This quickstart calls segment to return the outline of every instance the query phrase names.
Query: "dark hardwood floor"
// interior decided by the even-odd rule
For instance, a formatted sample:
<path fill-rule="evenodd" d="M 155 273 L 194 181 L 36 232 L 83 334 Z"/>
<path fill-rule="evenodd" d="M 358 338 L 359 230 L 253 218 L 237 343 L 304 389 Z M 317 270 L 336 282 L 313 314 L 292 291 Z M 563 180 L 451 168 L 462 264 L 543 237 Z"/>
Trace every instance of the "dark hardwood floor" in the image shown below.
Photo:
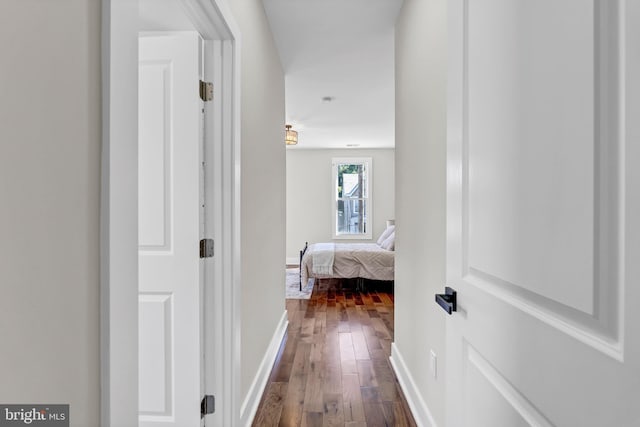
<path fill-rule="evenodd" d="M 286 300 L 289 319 L 288 331 L 276 361 L 253 423 L 256 427 L 273 426 L 333 426 L 356 427 L 416 426 L 389 362 L 393 332 L 393 293 L 382 291 L 357 292 L 336 280 L 316 281 L 311 300 Z"/>

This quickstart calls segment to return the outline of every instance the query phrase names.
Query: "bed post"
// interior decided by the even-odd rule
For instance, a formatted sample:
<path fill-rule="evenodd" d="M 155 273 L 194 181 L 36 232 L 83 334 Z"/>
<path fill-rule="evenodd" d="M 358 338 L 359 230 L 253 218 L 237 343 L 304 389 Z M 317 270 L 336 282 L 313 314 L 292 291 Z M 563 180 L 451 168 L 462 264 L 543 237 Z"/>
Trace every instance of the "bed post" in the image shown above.
<path fill-rule="evenodd" d="M 305 242 L 305 246 L 303 250 L 300 250 L 299 270 L 299 280 L 300 284 L 299 287 L 300 293 L 302 290 L 302 258 L 306 251 L 308 246 L 308 242 Z"/>

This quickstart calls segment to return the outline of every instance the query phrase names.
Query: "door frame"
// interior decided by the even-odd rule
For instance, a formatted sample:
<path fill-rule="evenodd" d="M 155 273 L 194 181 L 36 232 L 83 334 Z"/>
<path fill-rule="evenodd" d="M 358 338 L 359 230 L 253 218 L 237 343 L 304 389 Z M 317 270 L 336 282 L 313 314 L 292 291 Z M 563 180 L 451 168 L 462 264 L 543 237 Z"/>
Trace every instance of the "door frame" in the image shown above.
<path fill-rule="evenodd" d="M 138 426 L 138 233 L 137 194 L 138 162 L 138 0 L 104 0 L 102 4 L 102 119 L 100 267 L 100 375 L 101 403 L 100 426 L 105 427 Z M 212 169 L 215 174 L 212 196 L 215 202 L 212 208 L 216 251 L 213 283 L 208 284 L 215 291 L 205 300 L 207 311 L 213 316 L 206 316 L 204 327 L 213 329 L 213 340 L 206 344 L 208 362 L 212 362 L 217 402 L 213 425 L 236 425 L 240 414 L 240 170 L 240 31 L 225 0 L 179 0 L 205 43 L 206 80 L 213 80 L 219 98 L 204 120 L 219 123 L 210 142 L 214 159 Z"/>

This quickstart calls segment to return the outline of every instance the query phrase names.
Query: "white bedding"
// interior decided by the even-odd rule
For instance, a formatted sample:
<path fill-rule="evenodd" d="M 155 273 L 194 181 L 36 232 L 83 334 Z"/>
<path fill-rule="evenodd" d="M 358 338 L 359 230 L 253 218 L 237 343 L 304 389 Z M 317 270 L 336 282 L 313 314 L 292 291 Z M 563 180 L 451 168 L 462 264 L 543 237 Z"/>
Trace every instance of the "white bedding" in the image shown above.
<path fill-rule="evenodd" d="M 335 250 L 333 254 L 333 268 L 331 273 L 314 273 L 314 261 L 317 251 L 327 251 L 326 244 L 310 244 L 302 260 L 302 283 L 306 284 L 310 277 L 321 278 L 362 278 L 376 280 L 394 280 L 394 251 L 383 249 L 375 243 L 335 243 Z"/>
<path fill-rule="evenodd" d="M 318 243 L 314 245 L 314 250 L 311 254 L 312 258 L 312 271 L 314 275 L 332 275 L 335 253 L 335 243 Z"/>

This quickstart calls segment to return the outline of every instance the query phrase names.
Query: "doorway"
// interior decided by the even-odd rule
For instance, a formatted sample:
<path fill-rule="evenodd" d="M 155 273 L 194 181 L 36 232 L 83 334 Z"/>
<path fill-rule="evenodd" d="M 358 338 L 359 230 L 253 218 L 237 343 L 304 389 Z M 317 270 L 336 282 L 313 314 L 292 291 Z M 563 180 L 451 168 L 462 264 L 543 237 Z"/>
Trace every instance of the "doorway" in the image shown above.
<path fill-rule="evenodd" d="M 208 166 L 207 183 L 203 198 L 212 209 L 202 222 L 215 242 L 215 256 L 210 260 L 211 266 L 204 274 L 202 287 L 198 296 L 201 303 L 199 322 L 202 330 L 194 335 L 205 370 L 199 379 L 202 393 L 217 397 L 215 413 L 202 418 L 206 425 L 234 425 L 239 411 L 238 394 L 239 373 L 237 349 L 239 338 L 239 264 L 237 259 L 239 246 L 239 183 L 235 176 L 235 167 L 239 162 L 239 33 L 224 0 L 210 2 L 201 0 L 155 0 L 152 5 L 145 0 L 113 0 L 104 3 L 103 18 L 103 136 L 101 250 L 101 379 L 102 384 L 101 421 L 102 426 L 138 425 L 139 400 L 138 337 L 139 316 L 138 277 L 138 190 L 135 184 L 138 180 L 138 39 L 141 30 L 194 31 L 200 35 L 204 80 L 213 83 L 215 90 L 214 101 L 203 117 L 202 124 L 205 137 L 204 158 Z M 152 10 L 153 14 L 145 16 L 145 10 Z M 156 24 L 155 28 L 143 27 Z M 199 412 L 195 401 L 194 410 Z"/>

